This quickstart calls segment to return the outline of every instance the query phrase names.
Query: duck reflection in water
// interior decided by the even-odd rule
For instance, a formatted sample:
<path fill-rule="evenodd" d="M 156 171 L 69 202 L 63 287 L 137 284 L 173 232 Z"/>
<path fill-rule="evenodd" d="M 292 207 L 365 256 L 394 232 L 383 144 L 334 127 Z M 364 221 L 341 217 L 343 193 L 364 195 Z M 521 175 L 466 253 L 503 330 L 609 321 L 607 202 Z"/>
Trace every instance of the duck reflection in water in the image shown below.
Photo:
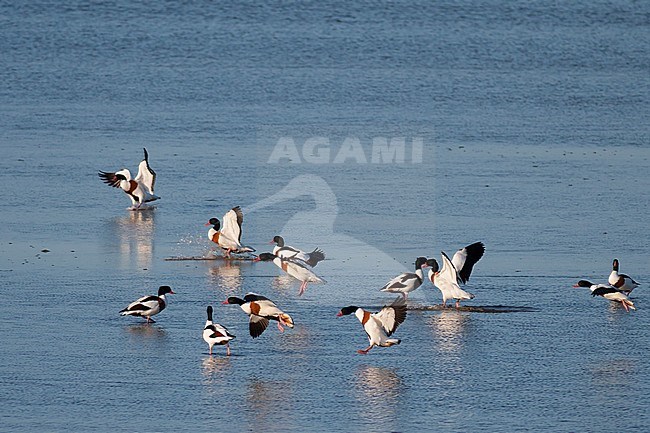
<path fill-rule="evenodd" d="M 230 357 L 220 357 L 208 356 L 203 359 L 201 366 L 202 380 L 201 382 L 204 387 L 203 391 L 217 401 L 222 400 L 229 401 L 233 397 L 228 391 L 228 387 L 232 385 L 228 382 L 232 364 Z"/>
<path fill-rule="evenodd" d="M 231 361 L 229 357 L 220 357 L 208 356 L 203 359 L 202 364 L 202 373 L 205 379 L 212 382 L 215 377 L 220 375 L 218 374 L 226 371 L 230 369 L 231 365 Z"/>
<path fill-rule="evenodd" d="M 134 338 L 138 338 L 140 342 L 144 338 L 153 341 L 158 340 L 162 340 L 166 338 L 167 334 L 165 330 L 159 327 L 155 324 L 143 322 L 125 326 L 124 329 Z"/>
<path fill-rule="evenodd" d="M 117 234 L 116 238 L 119 242 L 119 248 L 122 267 L 135 267 L 141 269 L 146 269 L 151 266 L 153 254 L 153 245 L 155 221 L 155 212 L 151 209 L 134 212 L 130 212 L 125 216 L 116 218 L 112 220 L 114 229 Z"/>
<path fill-rule="evenodd" d="M 441 311 L 440 314 L 431 315 L 426 321 L 432 330 L 436 341 L 437 348 L 443 353 L 456 354 L 462 349 L 463 341 L 465 337 L 466 330 L 470 320 L 470 315 L 456 311 Z"/>
<path fill-rule="evenodd" d="M 216 287 L 222 290 L 224 294 L 240 293 L 242 290 L 242 281 L 241 268 L 242 262 L 226 261 L 222 261 L 220 260 L 218 264 L 214 265 L 211 264 L 208 269 L 208 276 L 211 287 Z"/>
<path fill-rule="evenodd" d="M 296 279 L 287 274 L 283 274 L 275 277 L 271 280 L 271 286 L 276 290 L 281 293 L 285 293 L 291 290 L 292 292 Z"/>
<path fill-rule="evenodd" d="M 376 421 L 380 420 L 384 422 L 389 422 L 397 419 L 397 412 L 403 387 L 402 379 L 398 373 L 396 368 L 384 368 L 375 366 L 361 365 L 356 369 L 356 379 L 355 383 L 356 397 L 359 403 L 363 416 Z"/>
<path fill-rule="evenodd" d="M 247 407 L 245 412 L 249 419 L 252 431 L 262 432 L 263 431 L 289 431 L 294 430 L 290 417 L 295 409 L 288 405 L 279 404 L 280 401 L 293 401 L 293 391 L 290 382 L 277 380 L 266 380 L 254 377 L 249 380 L 246 395 L 246 403 Z"/>
<path fill-rule="evenodd" d="M 606 400 L 608 395 L 611 397 L 615 392 L 614 388 L 620 386 L 618 393 L 623 395 L 627 390 L 626 386 L 629 385 L 637 374 L 639 369 L 636 361 L 632 359 L 618 358 L 620 359 L 610 359 L 602 360 L 597 363 L 591 364 L 587 366 L 587 371 L 591 374 L 591 378 L 594 388 L 598 390 L 598 396 Z"/>

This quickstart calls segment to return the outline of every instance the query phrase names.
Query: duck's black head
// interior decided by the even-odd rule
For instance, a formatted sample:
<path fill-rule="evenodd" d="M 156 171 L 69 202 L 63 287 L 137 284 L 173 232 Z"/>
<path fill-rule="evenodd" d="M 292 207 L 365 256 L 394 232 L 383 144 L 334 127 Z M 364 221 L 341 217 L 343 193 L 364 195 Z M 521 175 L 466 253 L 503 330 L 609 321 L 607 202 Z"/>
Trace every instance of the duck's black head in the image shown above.
<path fill-rule="evenodd" d="M 127 180 L 125 176 L 122 174 L 116 174 L 115 177 L 120 180 Z"/>
<path fill-rule="evenodd" d="M 228 297 L 224 302 L 223 300 L 222 304 L 227 304 L 242 305 L 246 302 L 244 300 L 238 297 Z"/>
<path fill-rule="evenodd" d="M 218 218 L 210 218 L 210 220 L 204 225 L 207 226 L 213 226 L 215 230 L 219 230 L 220 226 L 220 222 Z"/>
<path fill-rule="evenodd" d="M 175 294 L 171 288 L 172 287 L 168 286 L 164 285 L 166 286 L 160 286 L 158 292 L 158 296 L 160 296 L 168 294 Z"/>
<path fill-rule="evenodd" d="M 581 287 L 588 288 L 592 286 L 593 284 L 590 282 L 586 280 L 577 281 L 579 282 L 572 287 Z"/>
<path fill-rule="evenodd" d="M 271 261 L 277 257 L 274 254 L 267 252 L 259 254 L 259 256 L 253 261 Z"/>
<path fill-rule="evenodd" d="M 285 245 L 283 237 L 279 236 L 274 236 L 272 243 L 275 243 L 278 247 L 282 247 Z"/>
<path fill-rule="evenodd" d="M 438 272 L 439 268 L 438 262 L 437 262 L 435 258 L 430 258 L 432 259 L 427 259 L 426 262 L 427 265 L 432 268 L 432 272 Z"/>
<path fill-rule="evenodd" d="M 613 262 L 613 270 L 617 272 L 618 272 L 619 268 L 619 263 L 618 259 L 614 259 Z"/>
<path fill-rule="evenodd" d="M 208 306 L 207 309 L 207 316 L 209 321 L 212 321 L 213 313 L 213 308 L 212 306 Z"/>
<path fill-rule="evenodd" d="M 354 306 L 348 306 L 343 308 L 337 313 L 337 317 L 340 317 L 346 315 L 352 314 L 356 312 L 359 308 L 360 307 Z"/>
<path fill-rule="evenodd" d="M 418 257 L 415 262 L 415 269 L 421 269 L 423 265 L 427 263 L 427 258 L 425 257 Z"/>

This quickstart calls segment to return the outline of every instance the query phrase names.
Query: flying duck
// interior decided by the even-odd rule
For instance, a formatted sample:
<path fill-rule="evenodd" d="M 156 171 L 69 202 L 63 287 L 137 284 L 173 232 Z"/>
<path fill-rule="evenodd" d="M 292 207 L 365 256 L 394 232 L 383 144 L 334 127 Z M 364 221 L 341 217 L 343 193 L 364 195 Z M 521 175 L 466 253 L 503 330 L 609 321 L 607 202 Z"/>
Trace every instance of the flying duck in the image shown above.
<path fill-rule="evenodd" d="M 608 280 L 609 284 L 610 284 L 620 291 L 624 292 L 628 295 L 639 285 L 636 281 L 629 276 L 625 274 L 618 274 L 619 267 L 619 263 L 618 259 L 613 259 L 613 269 L 609 276 Z"/>
<path fill-rule="evenodd" d="M 226 345 L 226 355 L 230 357 L 231 353 L 229 343 L 235 336 L 229 333 L 228 329 L 221 325 L 213 322 L 213 310 L 212 306 L 207 306 L 207 318 L 202 335 L 204 340 L 209 346 L 209 354 L 212 355 L 212 349 L 214 345 Z"/>
<path fill-rule="evenodd" d="M 239 305 L 244 312 L 249 316 L 249 331 L 252 338 L 258 338 L 265 330 L 269 324 L 269 320 L 274 320 L 278 322 L 277 325 L 280 332 L 284 332 L 283 325 L 293 329 L 294 323 L 290 315 L 285 313 L 278 308 L 275 303 L 263 296 L 253 293 L 247 293 L 243 299 L 236 297 L 229 297 L 222 304 L 231 304 Z"/>
<path fill-rule="evenodd" d="M 221 224 L 218 218 L 211 218 L 204 226 L 212 226 L 208 232 L 208 238 L 219 245 L 225 252 L 225 257 L 229 258 L 231 253 L 237 253 L 237 254 L 256 251 L 252 247 L 246 246 L 242 246 L 241 241 L 241 232 L 243 220 L 243 214 L 240 207 L 236 206 L 227 212 L 223 217 L 223 228 L 221 228 Z"/>
<path fill-rule="evenodd" d="M 401 339 L 389 338 L 395 331 L 400 324 L 404 322 L 407 314 L 407 309 L 406 304 L 403 298 L 398 298 L 390 305 L 385 305 L 379 312 L 373 313 L 356 306 L 348 306 L 343 308 L 338 312 L 337 317 L 341 317 L 345 315 L 354 314 L 362 324 L 369 340 L 369 345 L 367 348 L 358 350 L 359 354 L 367 354 L 374 346 L 389 347 L 400 343 Z"/>
<path fill-rule="evenodd" d="M 608 300 L 621 303 L 628 313 L 630 308 L 636 310 L 633 302 L 629 300 L 626 294 L 613 286 L 608 284 L 593 284 L 586 280 L 581 280 L 572 287 L 582 287 L 590 289 L 592 296 L 600 296 Z"/>
<path fill-rule="evenodd" d="M 144 204 L 160 199 L 160 197 L 154 194 L 154 187 L 156 179 L 156 172 L 149 166 L 148 159 L 148 152 L 144 147 L 144 158 L 139 164 L 137 176 L 133 180 L 129 170 L 125 168 L 116 172 L 107 172 L 99 171 L 98 175 L 103 182 L 113 187 L 122 189 L 131 199 L 132 205 L 128 210 L 140 210 Z"/>
<path fill-rule="evenodd" d="M 408 299 L 408 294 L 418 288 L 423 283 L 423 273 L 422 268 L 428 267 L 427 258 L 423 257 L 418 257 L 415 262 L 415 273 L 407 272 L 403 273 L 392 279 L 384 286 L 379 290 L 384 292 L 399 293 L 404 297 L 404 301 Z"/>
<path fill-rule="evenodd" d="M 301 285 L 298 294 L 300 296 L 305 292 L 308 283 L 325 283 L 325 280 L 314 273 L 309 265 L 303 261 L 298 259 L 284 259 L 277 256 L 275 254 L 266 252 L 267 253 L 262 253 L 253 261 L 271 261 L 282 270 L 291 276 L 301 281 Z"/>
<path fill-rule="evenodd" d="M 131 303 L 124 309 L 119 312 L 123 317 L 128 315 L 133 316 L 145 317 L 147 322 L 155 322 L 150 317 L 159 313 L 165 309 L 166 305 L 166 294 L 174 294 L 174 293 L 170 286 L 159 286 L 158 295 L 152 295 L 144 296 Z"/>
<path fill-rule="evenodd" d="M 286 245 L 283 237 L 278 235 L 274 237 L 270 244 L 276 244 L 272 252 L 277 256 L 283 259 L 297 259 L 306 263 L 310 266 L 314 267 L 321 261 L 325 259 L 325 255 L 323 251 L 316 247 L 310 254 L 296 248 Z"/>

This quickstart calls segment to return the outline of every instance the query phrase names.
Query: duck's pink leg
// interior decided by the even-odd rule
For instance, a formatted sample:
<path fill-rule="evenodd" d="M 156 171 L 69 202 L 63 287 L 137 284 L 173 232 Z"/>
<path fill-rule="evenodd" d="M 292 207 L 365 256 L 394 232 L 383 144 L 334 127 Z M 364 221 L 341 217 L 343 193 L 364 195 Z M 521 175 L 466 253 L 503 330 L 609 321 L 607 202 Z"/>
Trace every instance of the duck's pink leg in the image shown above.
<path fill-rule="evenodd" d="M 277 326 L 280 332 L 284 332 L 284 329 L 278 320 Z"/>
<path fill-rule="evenodd" d="M 357 353 L 364 355 L 366 355 L 373 346 L 374 345 L 371 345 L 364 349 L 357 350 Z"/>

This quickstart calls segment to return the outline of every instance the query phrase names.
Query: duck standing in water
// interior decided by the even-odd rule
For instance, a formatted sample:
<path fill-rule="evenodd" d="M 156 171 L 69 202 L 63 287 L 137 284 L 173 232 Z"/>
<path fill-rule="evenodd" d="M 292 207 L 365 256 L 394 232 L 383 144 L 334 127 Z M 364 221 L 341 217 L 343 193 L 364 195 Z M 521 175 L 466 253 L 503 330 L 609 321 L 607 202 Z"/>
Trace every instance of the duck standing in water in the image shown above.
<path fill-rule="evenodd" d="M 204 340 L 209 346 L 209 354 L 212 355 L 212 349 L 214 345 L 226 345 L 226 355 L 230 357 L 231 353 L 229 343 L 235 336 L 229 333 L 228 329 L 221 325 L 213 322 L 213 310 L 212 306 L 207 306 L 207 318 L 202 335 Z"/>
<path fill-rule="evenodd" d="M 124 316 L 129 315 L 142 317 L 146 318 L 147 323 L 154 322 L 154 320 L 150 317 L 163 311 L 166 307 L 167 302 L 166 297 L 167 294 L 175 294 L 170 286 L 159 286 L 158 295 L 143 296 L 130 304 L 124 309 L 120 311 L 120 315 Z"/>
<path fill-rule="evenodd" d="M 423 273 L 422 268 L 428 267 L 427 258 L 423 257 L 418 257 L 415 262 L 415 272 L 406 272 L 399 275 L 391 280 L 379 290 L 384 292 L 399 293 L 404 297 L 404 301 L 408 299 L 408 294 L 420 287 L 423 281 Z M 437 267 L 437 262 L 434 261 Z"/>
<path fill-rule="evenodd" d="M 609 276 L 608 280 L 609 284 L 610 284 L 620 291 L 625 293 L 628 295 L 639 285 L 636 281 L 629 276 L 625 274 L 619 274 L 619 263 L 618 259 L 613 259 L 613 267 L 612 271 Z"/>
<path fill-rule="evenodd" d="M 447 300 L 454 299 L 456 308 L 460 308 L 460 300 L 474 299 L 474 295 L 462 289 L 460 284 L 466 284 L 471 274 L 473 267 L 483 255 L 485 250 L 484 244 L 479 241 L 458 250 L 451 261 L 444 251 L 441 252 L 443 266 L 439 272 L 438 262 L 434 259 L 430 259 L 426 262 L 431 268 L 428 273 L 429 280 L 441 291 L 443 298 L 443 306 L 446 306 Z"/>

